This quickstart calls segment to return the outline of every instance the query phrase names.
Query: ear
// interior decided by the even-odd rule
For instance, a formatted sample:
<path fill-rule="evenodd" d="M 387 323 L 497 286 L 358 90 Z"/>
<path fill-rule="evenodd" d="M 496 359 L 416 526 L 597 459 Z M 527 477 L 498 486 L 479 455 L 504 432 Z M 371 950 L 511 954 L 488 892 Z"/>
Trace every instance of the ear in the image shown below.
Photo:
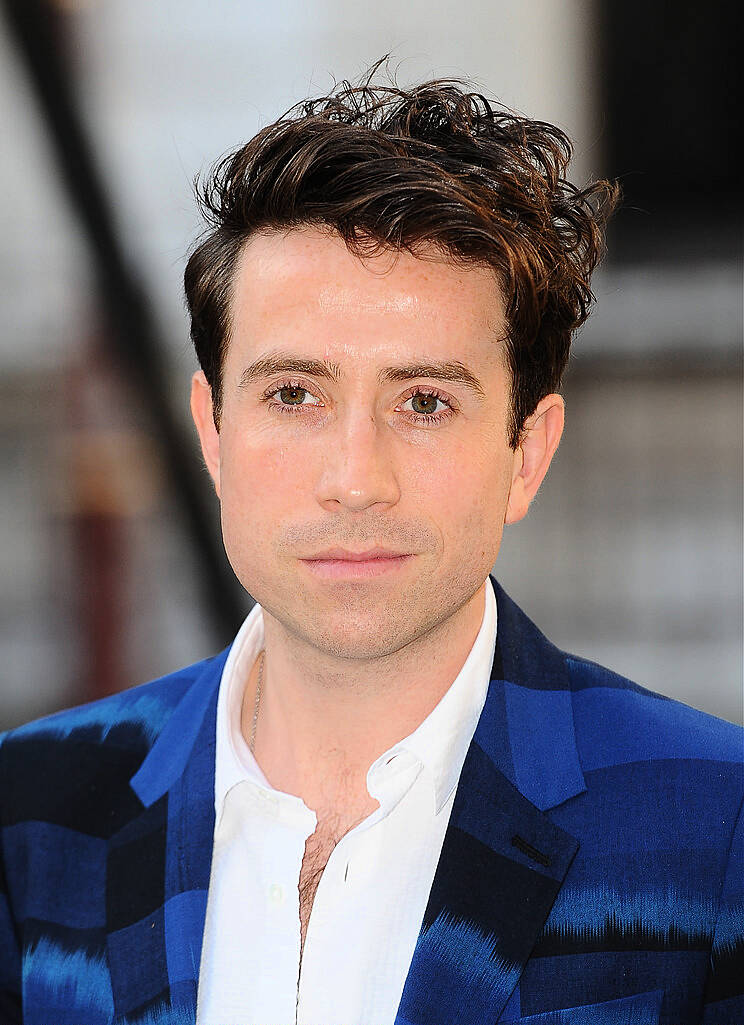
<path fill-rule="evenodd" d="M 550 394 L 539 402 L 534 412 L 525 422 L 520 445 L 515 452 L 511 486 L 505 517 L 505 524 L 516 523 L 524 517 L 546 474 L 561 438 L 564 424 L 564 400 L 559 394 Z"/>
<path fill-rule="evenodd" d="M 204 460 L 214 484 L 217 495 L 220 497 L 220 441 L 219 434 L 214 421 L 214 413 L 211 389 L 203 372 L 199 371 L 193 375 L 191 393 L 191 412 L 199 437 Z"/>

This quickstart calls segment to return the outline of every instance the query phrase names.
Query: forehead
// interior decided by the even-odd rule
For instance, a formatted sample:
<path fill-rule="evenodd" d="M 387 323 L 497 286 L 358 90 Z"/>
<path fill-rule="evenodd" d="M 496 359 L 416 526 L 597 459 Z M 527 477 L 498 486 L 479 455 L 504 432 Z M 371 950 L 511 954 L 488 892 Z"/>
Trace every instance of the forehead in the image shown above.
<path fill-rule="evenodd" d="M 406 346 L 416 348 L 418 357 L 433 352 L 500 360 L 502 347 L 498 342 L 506 335 L 502 300 L 493 270 L 479 266 L 462 267 L 444 259 L 432 246 L 418 257 L 404 251 L 387 252 L 363 260 L 351 253 L 339 235 L 319 228 L 309 227 L 290 231 L 256 234 L 246 243 L 236 266 L 231 301 L 232 341 L 237 348 L 260 346 L 263 342 L 313 345 L 322 340 L 327 349 L 339 346 L 350 352 L 356 347 L 368 354 L 379 350 L 381 356 Z"/>

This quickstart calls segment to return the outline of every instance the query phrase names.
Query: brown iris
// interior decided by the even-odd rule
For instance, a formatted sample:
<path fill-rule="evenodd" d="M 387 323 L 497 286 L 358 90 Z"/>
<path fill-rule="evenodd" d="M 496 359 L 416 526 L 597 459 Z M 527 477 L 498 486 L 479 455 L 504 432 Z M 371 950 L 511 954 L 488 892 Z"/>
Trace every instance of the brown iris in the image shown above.
<path fill-rule="evenodd" d="M 302 388 L 286 386 L 281 389 L 279 393 L 282 400 L 289 399 L 289 401 L 284 404 L 302 404 L 306 390 Z"/>
<path fill-rule="evenodd" d="M 418 393 L 411 397 L 414 411 L 421 414 L 430 414 L 434 412 L 438 400 L 436 396 L 426 394 Z M 425 408 L 416 408 L 417 404 Z"/>

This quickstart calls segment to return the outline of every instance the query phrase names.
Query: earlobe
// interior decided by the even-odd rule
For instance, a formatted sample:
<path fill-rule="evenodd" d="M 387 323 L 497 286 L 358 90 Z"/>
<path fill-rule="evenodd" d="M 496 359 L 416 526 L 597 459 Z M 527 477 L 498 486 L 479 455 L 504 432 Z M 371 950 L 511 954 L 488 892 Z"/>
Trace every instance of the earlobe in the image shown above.
<path fill-rule="evenodd" d="M 525 422 L 520 445 L 514 454 L 512 480 L 505 517 L 505 524 L 516 523 L 524 517 L 546 474 L 561 438 L 564 424 L 564 400 L 559 394 L 550 394 L 539 402 L 534 412 Z"/>
<path fill-rule="evenodd" d="M 199 436 L 202 452 L 206 466 L 212 478 L 218 498 L 220 495 L 220 438 L 214 420 L 214 414 L 211 389 L 203 372 L 199 371 L 193 375 L 191 393 L 191 412 Z"/>

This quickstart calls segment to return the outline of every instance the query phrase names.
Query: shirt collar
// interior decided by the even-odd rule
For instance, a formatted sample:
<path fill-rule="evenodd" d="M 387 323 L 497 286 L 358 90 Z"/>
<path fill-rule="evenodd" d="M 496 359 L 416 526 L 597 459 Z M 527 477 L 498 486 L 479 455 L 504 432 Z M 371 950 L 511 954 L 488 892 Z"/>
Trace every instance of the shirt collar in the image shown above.
<path fill-rule="evenodd" d="M 400 751 L 409 753 L 427 770 L 434 785 L 436 814 L 440 812 L 456 787 L 468 749 L 486 700 L 496 641 L 497 625 L 497 605 L 490 577 L 486 579 L 484 613 L 480 629 L 466 660 L 454 681 L 436 706 L 413 732 L 378 758 L 370 769 L 370 773 Z"/>
<path fill-rule="evenodd" d="M 215 809 L 218 821 L 226 794 L 236 785 L 247 780 L 265 788 L 272 789 L 243 736 L 241 729 L 241 709 L 244 686 L 256 658 L 264 645 L 264 625 L 261 605 L 255 604 L 241 626 L 232 645 L 223 670 L 218 699 L 216 722 L 215 801 Z"/>
<path fill-rule="evenodd" d="M 489 576 L 485 583 L 484 614 L 479 632 L 464 664 L 452 684 L 436 706 L 414 731 L 379 757 L 369 769 L 368 778 L 373 774 L 382 775 L 388 762 L 397 754 L 404 752 L 421 764 L 433 781 L 436 813 L 440 812 L 456 787 L 468 748 L 484 706 L 489 683 L 497 632 L 497 604 Z M 215 809 L 218 821 L 225 798 L 232 787 L 247 780 L 263 788 L 272 789 L 250 750 L 241 732 L 241 706 L 244 683 L 264 643 L 263 609 L 257 603 L 243 622 L 228 655 L 221 678 L 216 720 Z"/>

